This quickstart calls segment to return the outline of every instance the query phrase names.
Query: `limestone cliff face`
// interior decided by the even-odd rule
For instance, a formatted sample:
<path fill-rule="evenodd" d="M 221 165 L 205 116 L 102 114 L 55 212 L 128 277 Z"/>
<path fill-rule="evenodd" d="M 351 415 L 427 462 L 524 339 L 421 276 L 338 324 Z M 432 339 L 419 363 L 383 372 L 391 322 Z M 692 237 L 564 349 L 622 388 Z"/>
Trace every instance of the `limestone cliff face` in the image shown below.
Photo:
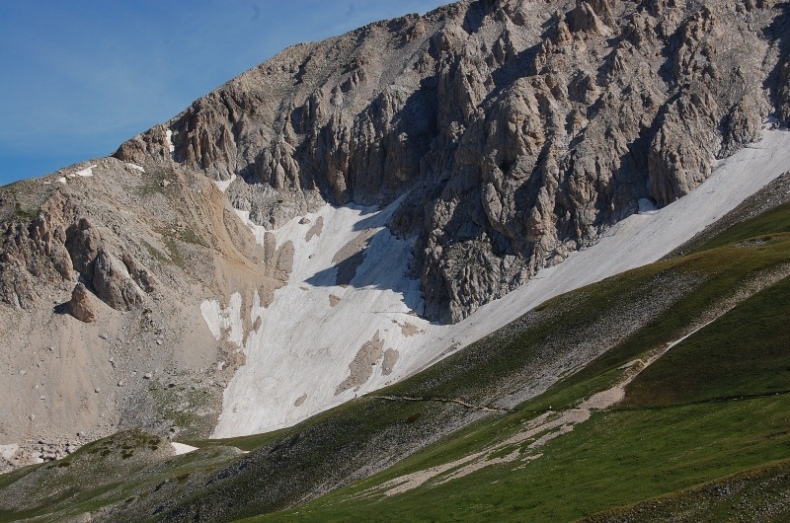
<path fill-rule="evenodd" d="M 788 58 L 788 4 L 769 0 L 692 2 L 661 0 L 617 2 L 611 0 L 553 1 L 477 0 L 448 5 L 423 17 L 414 15 L 375 24 L 324 42 L 294 46 L 200 99 L 178 117 L 123 144 L 114 156 L 143 165 L 175 163 L 220 181 L 239 176 L 226 193 L 233 204 L 263 226 L 275 226 L 321 203 L 385 203 L 410 192 L 390 225 L 400 234 L 418 236 L 414 269 L 421 274 L 428 317 L 455 322 L 523 282 L 539 268 L 560 262 L 571 252 L 593 241 L 606 227 L 637 211 L 640 198 L 662 207 L 696 188 L 711 173 L 711 162 L 756 139 L 767 116 L 790 122 L 790 62 Z"/>
<path fill-rule="evenodd" d="M 18 216 L 3 223 L 5 229 L 0 237 L 0 297 L 0 302 L 22 308 L 29 308 L 38 297 L 43 284 L 72 279 L 74 268 L 66 243 L 66 222 L 71 210 L 60 194 L 48 199 L 35 218 L 29 221 L 22 216 Z M 17 204 L 17 215 L 21 214 L 21 207 Z"/>

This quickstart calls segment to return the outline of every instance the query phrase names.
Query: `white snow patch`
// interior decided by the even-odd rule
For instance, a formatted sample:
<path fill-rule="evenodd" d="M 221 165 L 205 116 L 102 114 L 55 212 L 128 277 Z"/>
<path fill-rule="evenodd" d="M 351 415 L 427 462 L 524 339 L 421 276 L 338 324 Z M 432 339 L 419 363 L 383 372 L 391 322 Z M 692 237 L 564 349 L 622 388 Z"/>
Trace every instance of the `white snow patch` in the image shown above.
<path fill-rule="evenodd" d="M 228 188 L 230 185 L 237 177 L 234 173 L 229 180 L 219 181 L 215 181 L 215 183 L 221 192 L 225 193 Z"/>
<path fill-rule="evenodd" d="M 19 444 L 7 444 L 5 445 L 0 445 L 0 457 L 8 461 L 12 460 L 15 455 L 19 449 Z"/>
<path fill-rule="evenodd" d="M 66 177 L 60 177 L 56 179 L 56 182 L 63 183 L 61 184 L 66 184 L 67 182 Z"/>
<path fill-rule="evenodd" d="M 311 414 L 343 402 L 369 390 L 369 383 L 358 391 L 351 389 L 335 395 L 338 385 L 346 379 L 349 365 L 360 348 L 378 333 L 386 349 L 398 350 L 400 354 L 395 370 L 405 361 L 419 335 L 405 336 L 400 325 L 412 324 L 419 331 L 429 327 L 428 321 L 413 315 L 412 310 L 422 311 L 422 300 L 418 280 L 409 280 L 405 274 L 413 243 L 396 238 L 383 226 L 399 202 L 381 211 L 372 208 L 350 207 L 334 208 L 328 205 L 307 216 L 311 223 L 299 224 L 299 217 L 273 233 L 279 246 L 290 240 L 295 248 L 292 272 L 287 285 L 275 292 L 273 303 L 267 308 L 262 307 L 259 296 L 255 295 L 249 320 L 252 325 L 260 318 L 262 327 L 250 333 L 243 348 L 248 363 L 235 376 L 226 389 L 222 417 L 214 435 L 247 434 L 292 424 Z M 213 335 L 230 337 L 241 330 L 241 295 L 234 294 L 228 307 L 223 309 L 214 301 L 203 302 L 201 309 Z M 368 230 L 372 237 L 349 286 L 337 285 L 337 268 L 333 260 L 338 250 Z M 392 381 L 396 373 L 384 377 L 381 357 L 369 380 L 378 388 Z M 263 241 L 264 228 L 249 223 L 246 212 L 238 213 L 250 226 L 259 242 Z M 324 220 L 323 231 L 307 240 L 307 233 L 320 218 Z M 341 299 L 333 308 L 330 304 L 330 294 Z M 294 406 L 304 391 L 309 391 L 306 400 Z M 223 335 L 221 324 L 228 331 Z"/>
<path fill-rule="evenodd" d="M 234 209 L 236 213 L 242 221 L 244 223 L 250 228 L 257 242 L 262 246 L 264 241 L 264 236 L 267 230 L 262 226 L 255 224 L 249 217 L 250 212 Z"/>
<path fill-rule="evenodd" d="M 400 201 L 382 210 L 351 206 L 335 208 L 328 205 L 307 216 L 309 223 L 300 224 L 297 217 L 274 232 L 278 246 L 290 240 L 295 248 L 293 271 L 286 286 L 276 291 L 272 305 L 263 309 L 257 296 L 251 308 L 251 325 L 260 317 L 261 326 L 243 342 L 241 295 L 236 292 L 224 308 L 216 301 L 205 301 L 200 308 L 212 334 L 241 346 L 247 363 L 237 371 L 224 393 L 223 409 L 213 436 L 219 438 L 263 432 L 287 426 L 346 401 L 405 378 L 512 321 L 552 297 L 633 268 L 657 261 L 787 170 L 790 159 L 790 131 L 765 130 L 762 140 L 721 163 L 712 176 L 693 193 L 659 210 L 632 215 L 611 228 L 594 246 L 572 254 L 560 265 L 540 271 L 536 277 L 499 300 L 487 304 L 457 325 L 434 325 L 416 315 L 422 313 L 423 301 L 418 280 L 409 280 L 407 273 L 413 243 L 395 238 L 384 225 Z M 349 375 L 349 366 L 363 345 L 378 335 L 386 348 L 399 351 L 392 373 L 385 376 L 381 358 L 377 361 L 365 382 L 336 394 L 338 387 Z M 332 261 L 339 249 L 370 228 L 373 235 L 349 286 L 337 285 L 337 264 Z M 249 222 L 248 213 L 238 212 L 262 244 L 265 229 Z M 307 232 L 323 217 L 323 232 L 307 241 Z"/>
<path fill-rule="evenodd" d="M 172 137 L 173 133 L 171 129 L 167 129 L 166 134 L 166 144 L 171 154 L 175 152 L 175 147 L 172 142 Z"/>
<path fill-rule="evenodd" d="M 176 455 L 180 455 L 189 453 L 199 449 L 198 448 L 184 444 L 179 443 L 175 442 L 170 442 L 171 445 Z"/>
<path fill-rule="evenodd" d="M 126 163 L 125 165 L 131 168 L 132 169 L 137 170 L 143 173 L 145 173 L 145 169 L 141 166 L 137 165 L 133 163 Z"/>
<path fill-rule="evenodd" d="M 83 169 L 75 172 L 74 174 L 77 176 L 85 177 L 89 177 L 93 176 L 93 171 L 92 173 L 93 168 L 98 167 L 95 164 Z"/>

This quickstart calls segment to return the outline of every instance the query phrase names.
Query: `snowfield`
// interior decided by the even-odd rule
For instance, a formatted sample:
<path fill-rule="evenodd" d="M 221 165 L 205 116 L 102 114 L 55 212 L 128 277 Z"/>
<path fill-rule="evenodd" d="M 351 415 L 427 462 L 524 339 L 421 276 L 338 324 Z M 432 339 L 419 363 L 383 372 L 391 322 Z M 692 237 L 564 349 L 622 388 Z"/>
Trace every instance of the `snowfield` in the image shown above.
<path fill-rule="evenodd" d="M 201 305 L 202 315 L 217 340 L 224 338 L 238 345 L 246 356 L 246 364 L 237 371 L 224 393 L 223 410 L 212 437 L 220 438 L 257 433 L 292 425 L 314 414 L 402 379 L 509 323 L 549 298 L 660 259 L 790 168 L 790 131 L 765 130 L 761 140 L 719 163 L 712 176 L 694 192 L 660 210 L 652 210 L 649 201 L 640 202 L 640 211 L 612 227 L 595 245 L 575 253 L 560 265 L 540 271 L 536 277 L 501 299 L 488 304 L 456 325 L 435 325 L 419 317 L 424 304 L 418 280 L 410 280 L 406 275 L 413 243 L 395 238 L 384 225 L 401 201 L 382 209 L 349 206 L 337 208 L 326 205 L 315 213 L 293 219 L 274 233 L 278 246 L 290 241 L 294 247 L 293 270 L 286 285 L 275 292 L 273 303 L 264 308 L 258 298 L 250 313 L 249 324 L 259 326 L 244 339 L 241 296 L 235 293 L 223 304 L 208 300 Z M 238 213 L 254 231 L 257 241 L 263 244 L 264 229 L 250 223 L 245 213 Z"/>

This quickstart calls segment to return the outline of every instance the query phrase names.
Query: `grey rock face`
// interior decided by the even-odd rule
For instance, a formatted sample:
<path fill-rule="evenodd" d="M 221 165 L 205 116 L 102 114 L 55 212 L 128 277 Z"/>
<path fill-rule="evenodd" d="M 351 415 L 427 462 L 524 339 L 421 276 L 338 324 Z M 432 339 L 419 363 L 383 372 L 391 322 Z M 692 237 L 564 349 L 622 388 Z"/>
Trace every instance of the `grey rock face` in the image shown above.
<path fill-rule="evenodd" d="M 592 242 L 605 228 L 637 210 L 639 198 L 664 206 L 694 189 L 711 174 L 711 161 L 729 154 L 756 138 L 766 117 L 774 115 L 785 125 L 790 121 L 790 72 L 787 5 L 776 2 L 571 1 L 537 2 L 509 0 L 452 3 L 421 18 L 415 15 L 370 25 L 343 36 L 318 43 L 295 46 L 200 99 L 178 117 L 123 144 L 114 156 L 148 166 L 173 162 L 220 181 L 239 176 L 226 195 L 262 226 L 275 226 L 322 203 L 388 203 L 411 189 L 407 202 L 390 225 L 397 234 L 419 236 L 414 269 L 421 274 L 427 315 L 436 320 L 457 321 L 518 285 L 542 267 L 558 263 L 571 252 Z"/>
<path fill-rule="evenodd" d="M 121 310 L 130 310 L 139 307 L 142 303 L 142 293 L 140 289 L 128 274 L 126 267 L 106 251 L 101 249 L 95 261 L 93 285 L 99 297 L 106 303 L 114 308 Z"/>

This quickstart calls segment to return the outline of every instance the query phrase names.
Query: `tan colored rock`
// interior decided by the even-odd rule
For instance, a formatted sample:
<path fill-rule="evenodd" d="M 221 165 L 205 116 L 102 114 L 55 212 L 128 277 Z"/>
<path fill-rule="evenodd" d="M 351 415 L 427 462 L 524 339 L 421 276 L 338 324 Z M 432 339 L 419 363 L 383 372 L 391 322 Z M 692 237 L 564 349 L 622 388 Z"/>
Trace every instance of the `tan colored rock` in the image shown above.
<path fill-rule="evenodd" d="M 73 288 L 71 299 L 68 303 L 69 312 L 77 319 L 85 323 L 90 323 L 96 320 L 96 314 L 92 304 L 90 295 L 84 284 L 79 283 Z"/>
<path fill-rule="evenodd" d="M 97 296 L 110 306 L 117 310 L 130 310 L 141 307 L 143 300 L 143 292 L 130 276 L 123 263 L 105 250 L 100 248 L 93 265 L 93 278 L 92 283 Z"/>
<path fill-rule="evenodd" d="M 18 216 L 4 226 L 4 233 L 0 235 L 0 302 L 22 308 L 30 308 L 40 296 L 42 284 L 54 284 L 72 279 L 73 275 L 71 258 L 65 246 L 66 234 L 64 225 L 72 209 L 70 202 L 60 192 L 56 192 L 44 200 L 34 219 L 24 219 L 21 205 L 17 201 L 15 211 Z"/>
<path fill-rule="evenodd" d="M 375 366 L 381 360 L 385 353 L 384 348 L 384 340 L 381 339 L 379 331 L 376 331 L 372 339 L 362 345 L 353 360 L 349 365 L 349 376 L 341 383 L 336 387 L 335 396 L 336 396 L 349 389 L 358 387 L 366 382 L 372 376 Z M 394 354 L 390 353 L 388 357 L 388 368 L 390 372 L 397 358 L 397 352 Z"/>
<path fill-rule="evenodd" d="M 97 257 L 103 245 L 101 235 L 97 229 L 92 226 L 88 219 L 82 217 L 78 223 L 70 225 L 67 230 L 66 246 L 70 253 L 74 269 L 80 272 L 89 281 L 93 279 L 93 263 Z"/>
<path fill-rule="evenodd" d="M 568 20 L 571 31 L 577 31 L 590 32 L 602 36 L 608 36 L 612 32 L 599 17 L 595 9 L 587 2 L 580 2 L 577 6 L 569 15 Z M 606 3 L 598 1 L 597 4 L 601 5 L 600 11 L 608 12 Z"/>

